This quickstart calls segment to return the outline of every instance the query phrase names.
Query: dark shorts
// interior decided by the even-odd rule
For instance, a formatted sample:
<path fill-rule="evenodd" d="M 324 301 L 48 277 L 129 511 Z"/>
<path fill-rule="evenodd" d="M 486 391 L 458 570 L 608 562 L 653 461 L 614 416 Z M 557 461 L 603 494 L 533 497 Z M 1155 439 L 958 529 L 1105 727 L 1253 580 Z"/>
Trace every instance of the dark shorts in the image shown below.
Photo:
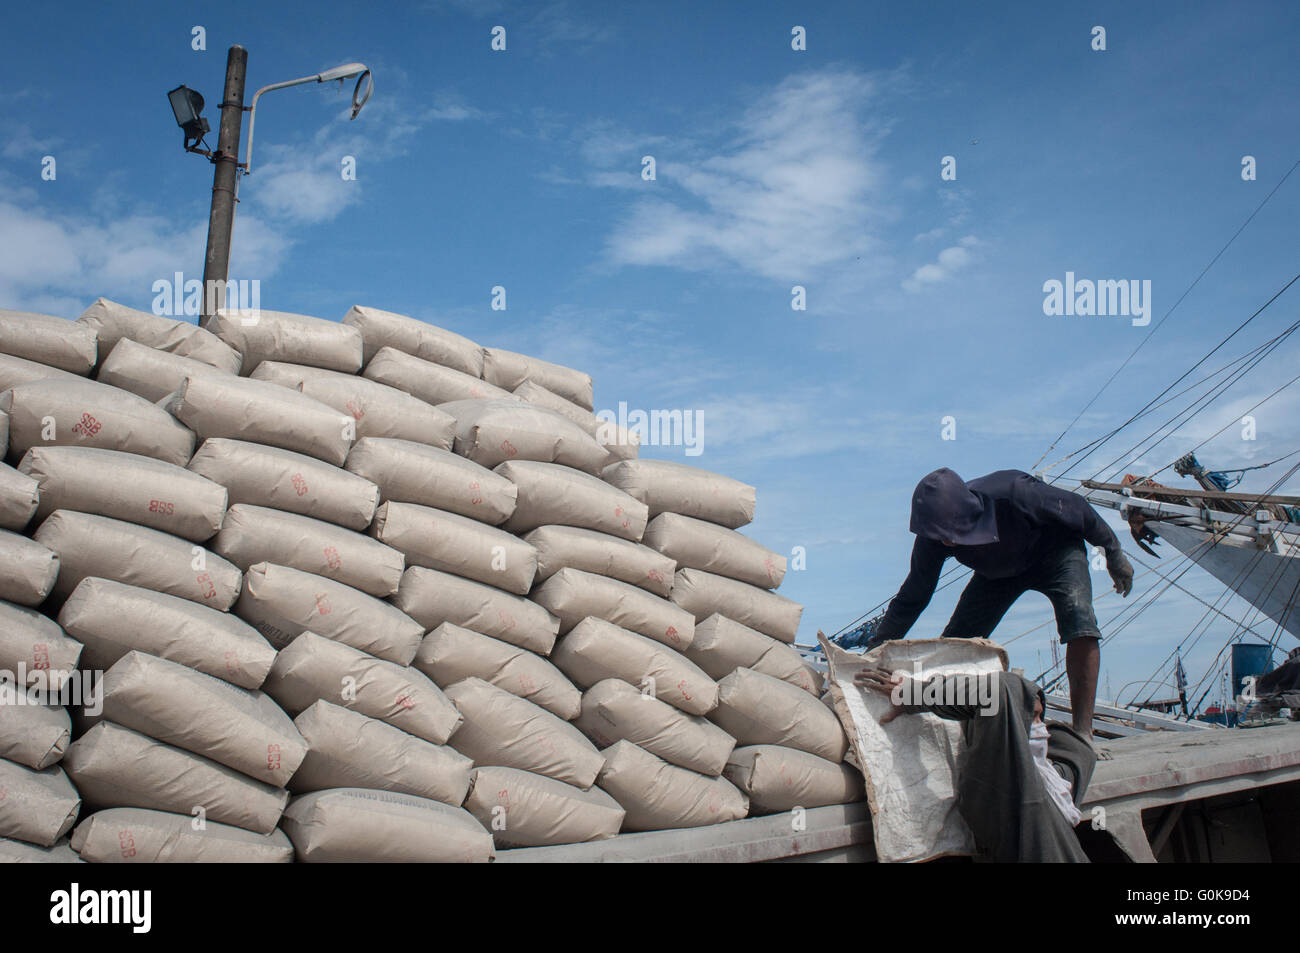
<path fill-rule="evenodd" d="M 1070 542 L 1050 551 L 1024 573 L 1010 578 L 994 579 L 975 574 L 962 593 L 952 616 L 941 636 L 947 638 L 988 638 L 1017 599 L 1028 590 L 1045 594 L 1053 606 L 1060 642 L 1064 644 L 1079 638 L 1101 638 L 1093 607 L 1090 569 L 1085 545 L 1081 542 Z"/>

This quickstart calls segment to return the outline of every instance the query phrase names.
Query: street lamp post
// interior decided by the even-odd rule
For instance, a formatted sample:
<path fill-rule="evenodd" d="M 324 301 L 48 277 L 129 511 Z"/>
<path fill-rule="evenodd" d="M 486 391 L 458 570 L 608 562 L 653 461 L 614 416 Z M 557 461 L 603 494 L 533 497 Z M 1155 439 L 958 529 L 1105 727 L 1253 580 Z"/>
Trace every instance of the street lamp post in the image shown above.
<path fill-rule="evenodd" d="M 317 74 L 264 87 L 255 92 L 251 107 L 243 107 L 248 52 L 236 44 L 229 49 L 216 152 L 199 148 L 198 144 L 209 129 L 207 121 L 200 116 L 205 100 L 195 91 L 181 85 L 168 94 L 177 123 L 185 133 L 185 149 L 208 157 L 215 165 L 203 281 L 202 318 L 208 319 L 225 306 L 230 253 L 240 171 L 251 173 L 251 156 L 256 106 L 259 97 L 269 91 L 312 82 L 321 83 L 358 76 L 353 95 L 350 119 L 354 120 L 373 92 L 373 80 L 370 70 L 363 63 L 349 63 Z M 242 125 L 243 111 L 251 113 L 245 163 L 238 161 Z"/>
<path fill-rule="evenodd" d="M 225 285 L 228 275 L 234 216 L 237 201 L 238 165 L 247 59 L 247 51 L 236 44 L 229 49 L 216 154 L 210 158 L 215 165 L 203 280 L 203 318 L 209 318 L 225 306 Z"/>

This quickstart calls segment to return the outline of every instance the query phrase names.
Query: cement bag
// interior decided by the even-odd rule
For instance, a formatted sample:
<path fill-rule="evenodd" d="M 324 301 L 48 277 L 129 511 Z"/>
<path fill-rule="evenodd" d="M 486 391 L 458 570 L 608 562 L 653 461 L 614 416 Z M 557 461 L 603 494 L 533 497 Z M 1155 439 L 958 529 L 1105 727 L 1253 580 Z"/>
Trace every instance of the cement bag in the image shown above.
<path fill-rule="evenodd" d="M 61 509 L 42 522 L 33 538 L 60 556 L 60 572 L 53 591 L 59 597 L 67 597 L 83 579 L 94 576 L 182 597 L 224 612 L 231 607 L 240 593 L 241 577 L 239 569 L 221 557 L 177 537 L 120 520 Z"/>
<path fill-rule="evenodd" d="M 227 488 L 230 505 L 251 504 L 316 518 L 355 530 L 364 530 L 371 521 L 379 501 L 379 489 L 369 480 L 309 456 L 282 449 L 222 438 L 212 438 L 204 441 L 189 463 L 189 469 Z"/>
<path fill-rule="evenodd" d="M 76 670 L 83 646 L 80 642 L 66 635 L 60 625 L 35 610 L 0 601 L 0 670 L 15 673 L 15 684 L 46 686 L 49 672 L 71 673 Z M 20 676 L 19 672 L 26 672 L 25 678 Z"/>
<path fill-rule="evenodd" d="M 599 748 L 605 749 L 621 740 L 627 740 L 670 763 L 709 776 L 720 775 L 736 742 L 731 736 L 703 717 L 689 714 L 637 689 L 621 679 L 610 678 L 595 683 L 582 695 L 582 713 L 574 723 Z"/>
<path fill-rule="evenodd" d="M 579 688 L 586 689 L 605 678 L 619 678 L 690 714 L 703 715 L 716 707 L 718 698 L 717 684 L 684 656 L 656 641 L 611 624 L 599 618 L 589 617 L 578 623 L 556 646 L 550 658 Z"/>
<path fill-rule="evenodd" d="M 76 852 L 72 850 L 67 839 L 61 839 L 48 848 L 42 847 L 16 840 L 0 838 L 0 864 L 19 863 L 82 863 Z"/>
<path fill-rule="evenodd" d="M 570 526 L 553 525 L 539 527 L 526 534 L 524 538 L 537 552 L 537 582 L 543 582 L 562 569 L 570 568 L 609 577 L 640 587 L 660 597 L 668 597 L 675 570 L 675 563 L 670 559 L 640 544 L 593 530 Z"/>
<path fill-rule="evenodd" d="M 276 657 L 275 650 L 255 629 L 234 616 L 179 597 L 92 576 L 81 581 L 59 611 L 59 623 L 74 638 L 85 644 L 81 663 L 86 670 L 105 671 L 131 651 L 147 652 L 246 689 L 260 688 Z"/>
<path fill-rule="evenodd" d="M 507 400 L 461 400 L 442 404 L 439 408 L 456 418 L 455 452 L 489 469 L 508 460 L 531 460 L 561 464 L 591 473 L 599 472 L 607 452 L 578 426 L 557 413 L 513 399 Z"/>
<path fill-rule="evenodd" d="M 124 338 L 114 346 L 100 365 L 96 378 L 101 383 L 120 388 L 155 403 L 177 390 L 186 378 L 205 376 L 230 377 L 231 373 L 196 360 L 161 351 Z M 231 352 L 237 362 L 237 352 Z"/>
<path fill-rule="evenodd" d="M 828 681 L 833 708 L 848 733 L 865 778 L 877 855 L 882 862 L 910 862 L 975 852 L 974 838 L 959 811 L 955 809 L 956 769 L 966 751 L 962 723 L 925 712 L 907 714 L 881 725 L 880 717 L 893 706 L 889 698 L 854 684 L 854 676 L 865 666 L 878 666 L 923 681 L 937 675 L 967 674 L 992 676 L 1007 669 L 1006 650 L 985 639 L 911 639 L 891 641 L 864 654 L 850 653 L 819 637 L 829 665 Z M 977 678 L 976 687 L 989 682 Z"/>
<path fill-rule="evenodd" d="M 50 847 L 72 828 L 81 806 L 80 796 L 61 767 L 56 765 L 37 771 L 0 758 L 0 791 L 7 793 L 0 801 L 0 837 L 23 841 L 43 847 Z"/>
<path fill-rule="evenodd" d="M 17 458 L 35 446 L 67 445 L 125 451 L 184 467 L 194 451 L 195 435 L 161 408 L 138 396 L 98 382 L 80 379 L 47 379 L 21 384 L 0 395 L 0 412 L 8 413 L 10 421 L 10 454 Z"/>
<path fill-rule="evenodd" d="M 747 524 L 753 520 L 756 495 L 754 487 L 724 476 L 680 463 L 660 460 L 637 459 L 616 463 L 604 468 L 600 474 L 603 479 L 647 504 L 651 520 L 663 512 L 673 512 L 709 521 L 733 529 Z"/>
<path fill-rule="evenodd" d="M 392 348 L 421 359 L 458 370 L 477 378 L 482 376 L 483 355 L 481 347 L 466 337 L 418 319 L 369 307 L 353 306 L 341 323 L 359 329 L 363 339 L 364 359 L 367 365 L 378 351 L 384 348 Z"/>
<path fill-rule="evenodd" d="M 727 763 L 723 775 L 749 797 L 752 814 L 756 815 L 788 811 L 797 807 L 810 808 L 861 801 L 866 795 L 862 775 L 842 762 L 833 762 L 809 753 L 792 748 L 772 745 L 755 745 L 735 749 Z"/>
<path fill-rule="evenodd" d="M 63 318 L 35 313 L 0 309 L 0 352 L 54 367 L 83 376 L 89 374 L 97 360 L 97 338 L 93 329 Z"/>
<path fill-rule="evenodd" d="M 413 795 L 460 807 L 468 790 L 472 761 L 455 750 L 423 740 L 383 722 L 320 699 L 296 717 L 294 724 L 308 746 L 306 757 L 289 785 L 294 794 L 340 787 L 362 787 Z"/>
<path fill-rule="evenodd" d="M 837 762 L 842 761 L 848 746 L 848 740 L 838 718 L 814 696 L 782 680 L 743 667 L 737 669 L 718 683 L 720 702 L 709 718 L 743 745 L 771 744 L 792 747 Z"/>
<path fill-rule="evenodd" d="M 522 595 L 529 593 L 536 572 L 537 558 L 533 547 L 513 534 L 464 516 L 410 503 L 385 502 L 379 508 L 369 531 L 380 542 L 404 554 L 407 564 L 444 571 Z"/>
<path fill-rule="evenodd" d="M 700 569 L 766 589 L 777 589 L 785 576 L 787 558 L 739 533 L 716 524 L 675 513 L 662 513 L 651 521 L 642 540 L 644 544 L 674 559 L 679 568 Z"/>
<path fill-rule="evenodd" d="M 474 770 L 469 793 L 464 806 L 484 827 L 492 831 L 496 846 L 500 849 L 560 845 L 607 839 L 618 834 L 625 815 L 623 808 L 608 794 L 596 787 L 585 790 L 535 773 L 507 767 L 479 767 Z"/>
<path fill-rule="evenodd" d="M 259 630 L 276 648 L 282 648 L 304 631 L 309 630 L 372 655 L 405 666 L 414 658 L 425 628 L 392 605 L 343 584 L 317 575 L 270 563 L 259 563 L 250 567 L 244 578 L 244 587 L 233 612 Z"/>
<path fill-rule="evenodd" d="M 62 764 L 86 803 L 94 807 L 139 807 L 192 816 L 194 808 L 203 807 L 207 819 L 268 835 L 275 828 L 289 795 L 285 791 L 255 780 L 208 759 L 158 741 L 108 721 L 100 721 L 70 745 Z"/>
<path fill-rule="evenodd" d="M 96 514 L 146 526 L 193 541 L 206 541 L 220 530 L 227 503 L 227 491 L 222 486 L 182 467 L 130 453 L 85 447 L 55 446 L 31 448 L 19 464 L 20 471 L 37 481 L 40 490 L 39 521 L 60 509 Z"/>
<path fill-rule="evenodd" d="M 53 588 L 59 572 L 59 559 L 58 554 L 39 543 L 16 533 L 0 530 L 0 600 L 27 606 L 36 606 L 43 602 Z"/>
<path fill-rule="evenodd" d="M 621 461 L 638 459 L 640 443 L 640 436 L 636 431 L 627 429 L 603 418 L 594 438 L 601 447 L 606 450 L 606 459 L 602 469 Z"/>
<path fill-rule="evenodd" d="M 475 399 L 514 399 L 509 391 L 495 386 L 470 373 L 414 356 L 391 347 L 383 347 L 369 360 L 363 373 L 364 377 L 400 390 L 430 404 L 441 404 L 455 401 Z"/>
<path fill-rule="evenodd" d="M 444 622 L 426 635 L 412 664 L 442 688 L 471 677 L 475 677 L 536 704 L 567 721 L 572 721 L 582 711 L 581 693 L 555 665 L 536 654 L 508 643 L 459 626 Z"/>
<path fill-rule="evenodd" d="M 72 832 L 71 846 L 84 861 L 97 863 L 290 863 L 294 855 L 292 844 L 281 829 L 263 834 L 208 820 L 202 830 L 194 830 L 193 816 L 136 808 L 110 808 L 93 814 L 81 821 Z"/>
<path fill-rule="evenodd" d="M 804 606 L 779 594 L 728 578 L 696 569 L 679 569 L 675 575 L 670 600 L 693 615 L 697 621 L 717 613 L 786 643 L 794 642 Z"/>
<path fill-rule="evenodd" d="M 537 603 L 493 587 L 439 571 L 416 566 L 405 570 L 399 591 L 392 601 L 395 606 L 415 620 L 427 631 L 447 622 L 469 628 L 543 655 L 550 654 L 560 622 Z"/>
<path fill-rule="evenodd" d="M 738 668 L 745 667 L 795 685 L 816 696 L 820 696 L 823 688 L 823 676 L 805 663 L 797 650 L 790 646 L 718 614 L 696 623 L 694 639 L 684 654 L 714 679 L 722 679 Z"/>
<path fill-rule="evenodd" d="M 640 540 L 646 525 L 646 509 L 644 505 L 594 476 L 557 464 L 521 460 L 502 463 L 494 470 L 517 486 L 518 502 L 513 514 L 504 526 L 512 532 L 521 533 L 549 524 L 568 525 L 591 529 L 632 541 Z"/>
<path fill-rule="evenodd" d="M 102 683 L 103 718 L 159 741 L 203 756 L 273 787 L 284 787 L 302 762 L 308 748 L 289 717 L 265 693 L 243 689 L 176 663 L 133 650 L 113 665 L 104 675 Z"/>
<path fill-rule="evenodd" d="M 677 651 L 682 652 L 690 645 L 694 630 L 694 620 L 691 615 L 668 601 L 629 584 L 575 569 L 566 568 L 557 572 L 534 591 L 531 598 L 559 618 L 561 633 L 567 632 L 588 616 L 593 616 L 660 642 Z"/>
<path fill-rule="evenodd" d="M 84 375 L 79 375 L 40 363 L 0 352 L 0 391 L 8 390 L 20 384 L 46 379 L 67 380 L 84 379 Z"/>
<path fill-rule="evenodd" d="M 182 358 L 193 360 L 231 374 L 238 374 L 241 364 L 241 356 L 209 331 L 184 321 L 166 318 L 118 304 L 100 297 L 76 321 L 95 331 L 98 336 L 100 357 L 110 354 L 123 339 Z"/>
<path fill-rule="evenodd" d="M 446 449 L 452 446 L 454 421 L 449 415 L 401 390 L 355 375 L 298 365 L 267 361 L 257 365 L 250 378 L 272 382 L 297 390 L 353 418 L 357 435 L 406 439 Z"/>
<path fill-rule="evenodd" d="M 261 361 L 276 361 L 320 367 L 352 374 L 357 373 L 362 365 L 362 335 L 357 329 L 329 320 L 277 311 L 259 310 L 255 316 L 248 312 L 222 310 L 206 320 L 203 326 L 241 354 L 243 358 L 240 374 L 249 375 Z"/>
<path fill-rule="evenodd" d="M 451 739 L 452 746 L 480 766 L 513 767 L 543 775 L 584 789 L 592 786 L 605 760 L 578 729 L 541 707 L 479 679 L 471 677 L 448 687 L 447 694 L 466 719 Z"/>
<path fill-rule="evenodd" d="M 637 458 L 639 450 L 640 439 L 638 434 L 601 417 L 527 379 L 512 391 L 515 396 L 527 401 L 557 412 L 576 423 L 589 433 L 607 452 L 606 465 L 621 460 Z"/>
<path fill-rule="evenodd" d="M 385 438 L 362 438 L 353 446 L 346 463 L 346 469 L 378 485 L 385 501 L 419 504 L 469 517 L 494 525 L 500 524 L 512 514 L 516 506 L 517 488 L 509 480 L 454 453 L 408 441 Z"/>
<path fill-rule="evenodd" d="M 36 696 L 18 695 L 10 683 L 0 689 L 0 757 L 35 770 L 41 770 L 59 762 L 65 753 L 70 740 L 71 720 L 66 708 L 42 704 Z"/>
<path fill-rule="evenodd" d="M 337 375 L 350 379 L 356 376 L 352 374 L 345 374 L 320 368 L 274 361 L 263 361 L 248 375 L 250 379 L 261 380 L 301 392 L 304 381 L 313 376 Z"/>
<path fill-rule="evenodd" d="M 414 736 L 439 745 L 445 744 L 463 720 L 460 713 L 435 684 L 417 669 L 378 659 L 356 649 L 309 632 L 303 632 L 278 654 L 263 688 L 288 714 L 297 715 L 322 699 L 394 726 Z"/>
<path fill-rule="evenodd" d="M 4 459 L 8 455 L 9 435 L 9 417 L 7 413 L 0 412 L 0 460 Z"/>
<path fill-rule="evenodd" d="M 402 553 L 360 533 L 309 517 L 246 504 L 236 504 L 228 509 L 222 529 L 212 541 L 212 550 L 245 571 L 256 563 L 270 563 L 316 574 L 381 598 L 396 593 L 405 564 Z"/>
<path fill-rule="evenodd" d="M 305 394 L 352 416 L 356 422 L 357 435 L 409 440 L 447 450 L 452 448 L 454 436 L 454 421 L 451 416 L 433 406 L 402 391 L 364 378 L 340 375 L 336 378 L 312 378 L 305 381 L 302 388 Z"/>
<path fill-rule="evenodd" d="M 377 863 L 423 863 L 488 862 L 493 856 L 492 837 L 467 811 L 431 800 L 397 793 L 357 788 L 342 788 L 312 793 L 294 798 L 284 812 L 282 827 L 293 843 L 298 862 Z"/>
<path fill-rule="evenodd" d="M 530 380 L 526 380 L 511 390 L 515 396 L 525 401 L 559 413 L 580 426 L 590 435 L 595 437 L 599 426 L 602 421 L 592 412 Z"/>
<path fill-rule="evenodd" d="M 518 353 L 496 348 L 484 348 L 483 378 L 490 383 L 511 391 L 526 381 L 531 381 L 589 411 L 594 408 L 592 380 L 590 375 L 570 368 Z"/>
<path fill-rule="evenodd" d="M 39 493 L 36 481 L 15 469 L 0 463 L 0 528 L 17 531 L 21 530 L 31 521 L 39 505 Z"/>
<path fill-rule="evenodd" d="M 744 794 L 723 777 L 708 777 L 669 763 L 624 739 L 605 749 L 606 764 L 599 776 L 598 786 L 611 795 L 627 811 L 622 830 L 629 832 L 685 828 L 716 824 L 744 818 L 748 811 L 748 801 Z"/>
<path fill-rule="evenodd" d="M 198 439 L 229 438 L 300 452 L 342 467 L 354 437 L 354 424 L 351 418 L 299 392 L 267 382 L 225 377 L 188 378 L 168 401 L 168 410 L 197 434 Z"/>

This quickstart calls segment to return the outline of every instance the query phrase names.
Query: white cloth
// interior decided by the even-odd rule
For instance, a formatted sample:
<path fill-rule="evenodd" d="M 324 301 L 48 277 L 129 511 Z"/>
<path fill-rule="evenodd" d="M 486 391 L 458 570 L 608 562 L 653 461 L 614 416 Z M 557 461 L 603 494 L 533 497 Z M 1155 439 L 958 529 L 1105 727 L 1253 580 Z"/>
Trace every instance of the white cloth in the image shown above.
<path fill-rule="evenodd" d="M 1049 734 L 1047 726 L 1043 721 L 1036 720 L 1031 723 L 1029 742 L 1034 760 L 1049 796 L 1071 826 L 1077 825 L 1083 816 L 1074 803 L 1070 784 L 1052 766 L 1047 757 Z"/>

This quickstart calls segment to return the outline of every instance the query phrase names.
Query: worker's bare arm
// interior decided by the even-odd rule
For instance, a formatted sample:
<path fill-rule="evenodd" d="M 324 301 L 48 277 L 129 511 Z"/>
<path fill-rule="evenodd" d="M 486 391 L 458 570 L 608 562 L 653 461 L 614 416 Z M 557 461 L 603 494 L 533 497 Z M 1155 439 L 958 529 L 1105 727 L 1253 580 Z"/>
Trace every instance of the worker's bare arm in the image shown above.
<path fill-rule="evenodd" d="M 898 701 L 902 695 L 896 690 L 902 686 L 905 676 L 902 672 L 892 673 L 882 667 L 863 667 L 854 677 L 855 685 L 881 694 L 889 698 L 892 707 L 879 718 L 879 724 L 886 724 L 905 711 Z"/>

